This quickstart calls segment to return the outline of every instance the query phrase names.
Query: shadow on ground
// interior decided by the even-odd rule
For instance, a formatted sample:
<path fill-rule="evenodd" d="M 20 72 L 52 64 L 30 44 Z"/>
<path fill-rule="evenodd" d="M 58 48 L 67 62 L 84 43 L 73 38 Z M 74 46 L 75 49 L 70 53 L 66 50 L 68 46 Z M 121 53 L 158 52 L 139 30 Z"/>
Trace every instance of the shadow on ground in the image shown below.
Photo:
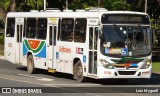
<path fill-rule="evenodd" d="M 86 78 L 85 82 L 82 83 L 91 83 L 105 85 L 159 85 L 160 83 L 160 74 L 154 73 L 152 73 L 152 75 L 150 79 L 142 79 L 144 78 L 136 79 L 127 79 L 129 80 L 123 79 L 98 79 Z M 71 80 L 73 80 L 73 76 L 69 74 L 57 72 L 55 73 L 50 73 L 46 70 L 38 69 L 37 73 L 34 74 L 42 74 L 47 75 L 52 77 L 53 76 L 57 78 L 61 78 Z M 27 68 L 25 67 L 20 67 L 16 68 L 19 70 L 26 71 L 27 73 Z"/>

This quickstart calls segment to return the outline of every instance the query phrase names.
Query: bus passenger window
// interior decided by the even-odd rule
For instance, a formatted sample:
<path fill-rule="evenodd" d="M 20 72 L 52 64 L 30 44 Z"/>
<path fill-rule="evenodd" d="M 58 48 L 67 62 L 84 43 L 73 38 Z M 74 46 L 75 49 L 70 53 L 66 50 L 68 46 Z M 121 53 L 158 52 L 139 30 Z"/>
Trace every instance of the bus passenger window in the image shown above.
<path fill-rule="evenodd" d="M 36 38 L 41 39 L 46 39 L 47 29 L 47 19 L 45 18 L 38 18 L 38 23 L 37 34 Z"/>
<path fill-rule="evenodd" d="M 24 18 L 24 24 L 23 33 L 23 37 L 26 37 L 26 18 Z"/>
<path fill-rule="evenodd" d="M 95 31 L 94 40 L 94 49 L 97 50 L 98 37 L 98 27 L 95 27 Z"/>
<path fill-rule="evenodd" d="M 62 19 L 61 30 L 61 40 L 64 41 L 72 41 L 73 39 L 73 31 L 74 23 L 74 19 Z"/>
<path fill-rule="evenodd" d="M 76 19 L 75 22 L 75 27 L 74 40 L 76 42 L 83 42 L 84 43 L 86 39 L 86 30 L 87 20 L 85 19 Z"/>
<path fill-rule="evenodd" d="M 92 51 L 93 47 L 93 27 L 90 27 L 89 30 L 89 49 L 91 49 Z"/>
<path fill-rule="evenodd" d="M 58 34 L 57 38 L 58 42 L 60 38 L 60 34 L 61 30 L 60 32 L 61 28 L 61 25 L 60 27 L 61 23 L 61 19 L 59 19 L 58 24 L 58 33 L 56 34 Z"/>
<path fill-rule="evenodd" d="M 53 36 L 52 38 L 53 29 L 51 25 L 49 28 L 49 45 L 52 45 L 53 40 L 52 42 L 53 38 L 52 40 Z"/>
<path fill-rule="evenodd" d="M 27 18 L 27 22 L 26 35 L 27 38 L 35 38 L 36 28 L 36 18 Z"/>
<path fill-rule="evenodd" d="M 15 25 L 15 18 L 8 18 L 7 20 L 7 24 L 6 37 L 14 37 Z"/>

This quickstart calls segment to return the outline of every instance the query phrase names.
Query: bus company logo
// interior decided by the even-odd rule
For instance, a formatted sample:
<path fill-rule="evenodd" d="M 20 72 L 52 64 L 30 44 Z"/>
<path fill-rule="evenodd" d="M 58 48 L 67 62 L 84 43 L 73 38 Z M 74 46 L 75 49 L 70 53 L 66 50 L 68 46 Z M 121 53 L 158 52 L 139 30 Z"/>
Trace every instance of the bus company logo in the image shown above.
<path fill-rule="evenodd" d="M 2 93 L 11 93 L 11 88 L 2 88 Z"/>
<path fill-rule="evenodd" d="M 71 49 L 70 48 L 66 48 L 63 46 L 59 46 L 59 52 L 66 53 L 71 53 Z"/>
<path fill-rule="evenodd" d="M 23 55 L 26 55 L 28 51 L 32 51 L 34 54 L 35 55 L 39 57 L 44 57 L 45 59 L 46 55 L 46 46 L 45 41 L 35 40 L 24 40 L 23 45 Z"/>
<path fill-rule="evenodd" d="M 83 48 L 76 48 L 76 54 L 83 54 Z"/>
<path fill-rule="evenodd" d="M 127 69 L 129 69 L 130 65 L 131 67 L 132 62 L 133 61 L 129 60 L 125 62 L 124 65 L 126 68 Z"/>
<path fill-rule="evenodd" d="M 23 42 L 25 42 L 27 49 L 33 51 L 31 52 L 36 53 L 40 51 L 43 47 L 45 43 L 44 41 L 34 40 L 26 40 Z"/>

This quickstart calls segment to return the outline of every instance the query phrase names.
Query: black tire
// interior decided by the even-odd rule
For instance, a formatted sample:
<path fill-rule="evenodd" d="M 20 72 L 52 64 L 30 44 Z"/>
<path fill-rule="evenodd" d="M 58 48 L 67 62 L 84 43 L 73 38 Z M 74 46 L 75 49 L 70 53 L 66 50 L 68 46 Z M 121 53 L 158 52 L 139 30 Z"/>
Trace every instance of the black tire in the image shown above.
<path fill-rule="evenodd" d="M 82 65 L 80 60 L 75 64 L 75 68 L 74 79 L 76 79 L 76 81 L 78 81 L 80 83 L 84 81 L 85 79 L 85 77 L 83 75 L 83 70 Z"/>
<path fill-rule="evenodd" d="M 36 73 L 36 70 L 34 66 L 34 60 L 32 55 L 29 55 L 27 59 L 27 69 L 28 73 L 32 74 Z"/>

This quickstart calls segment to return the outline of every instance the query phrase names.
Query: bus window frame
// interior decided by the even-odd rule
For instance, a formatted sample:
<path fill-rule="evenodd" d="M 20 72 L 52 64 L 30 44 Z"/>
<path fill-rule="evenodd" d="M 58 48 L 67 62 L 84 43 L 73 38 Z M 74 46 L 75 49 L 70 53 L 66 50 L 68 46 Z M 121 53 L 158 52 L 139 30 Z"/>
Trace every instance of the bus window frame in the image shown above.
<path fill-rule="evenodd" d="M 7 22 L 6 26 L 7 24 L 6 33 L 6 37 L 14 37 L 15 35 L 15 18 L 7 18 Z M 14 20 L 10 22 L 11 21 L 8 19 L 12 19 Z M 12 35 L 10 34 L 13 33 Z M 12 22 L 14 23 L 10 23 Z M 10 30 L 10 31 L 9 32 L 9 30 Z"/>
<path fill-rule="evenodd" d="M 35 39 L 36 38 L 37 28 L 37 18 L 27 18 L 26 23 L 26 38 L 30 38 Z M 35 19 L 35 26 L 34 27 L 32 26 L 33 27 L 28 26 L 28 19 Z M 34 33 L 33 36 L 28 36 L 27 33 L 28 35 L 28 31 L 33 31 L 31 30 L 35 30 L 35 32 L 33 32 Z M 33 23 L 33 21 L 30 22 Z M 31 33 L 33 33 L 31 32 L 29 32 Z M 31 29 L 29 29 L 29 28 L 30 28 Z"/>
<path fill-rule="evenodd" d="M 87 19 L 86 18 L 77 18 L 75 19 L 75 27 L 74 27 L 74 42 L 78 42 L 78 43 L 85 43 L 86 42 L 86 32 L 87 32 Z M 85 22 L 85 25 L 82 24 L 77 24 L 77 21 L 78 21 L 82 23 L 81 21 L 84 21 Z M 79 36 L 77 35 L 77 32 L 79 32 Z M 78 40 L 79 38 L 80 40 Z M 76 26 L 76 25 L 78 25 Z M 80 27 L 78 28 L 78 27 Z M 82 35 L 84 35 L 82 36 Z M 77 37 L 77 38 L 76 38 Z M 84 37 L 84 38 L 83 37 Z M 77 39 L 77 40 L 76 40 Z"/>
<path fill-rule="evenodd" d="M 36 39 L 39 39 L 46 40 L 47 36 L 47 18 L 37 18 L 37 20 L 36 25 L 37 23 L 36 28 L 36 37 L 35 35 Z M 43 20 L 41 19 L 45 19 L 44 23 L 45 22 L 44 28 L 40 28 L 39 25 L 39 20 Z M 43 33 L 45 32 L 45 34 L 44 39 L 43 37 L 41 38 L 38 37 L 39 33 Z M 42 32 L 41 32 L 38 30 L 46 30 Z M 40 22 L 40 24 L 41 24 L 41 23 Z M 43 34 L 43 35 L 44 35 L 44 34 Z"/>
<path fill-rule="evenodd" d="M 74 36 L 74 18 L 62 18 L 62 20 L 61 20 L 61 28 L 60 28 L 61 30 L 60 30 L 60 39 L 61 41 L 72 42 L 74 38 L 73 36 Z M 67 21 L 71 20 L 71 22 L 72 24 L 67 24 L 68 22 Z M 66 20 L 66 22 L 65 22 L 66 24 L 63 24 L 63 21 Z M 71 28 L 64 28 L 64 25 L 65 27 L 67 26 L 67 27 L 71 27 Z M 65 35 L 65 32 L 62 32 L 63 30 L 66 31 L 66 35 Z M 66 39 L 63 38 L 65 36 L 65 37 L 67 37 Z M 68 34 L 70 34 L 70 36 Z M 67 25 L 65 26 L 65 25 Z M 69 32 L 69 31 L 71 31 Z M 62 34 L 63 33 L 63 34 Z M 64 35 L 64 36 L 63 35 Z"/>

